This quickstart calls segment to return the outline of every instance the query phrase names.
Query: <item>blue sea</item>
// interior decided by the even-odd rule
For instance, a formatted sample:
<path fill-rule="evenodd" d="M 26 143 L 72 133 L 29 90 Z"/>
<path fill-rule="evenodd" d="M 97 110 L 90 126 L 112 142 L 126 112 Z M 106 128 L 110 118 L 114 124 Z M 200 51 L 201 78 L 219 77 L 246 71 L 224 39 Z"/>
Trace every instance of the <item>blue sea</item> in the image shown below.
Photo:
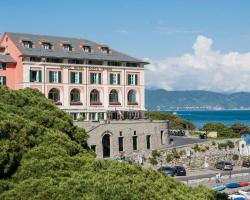
<path fill-rule="evenodd" d="M 199 128 L 203 126 L 205 124 L 209 122 L 221 122 L 229 126 L 235 123 L 241 123 L 250 126 L 250 110 L 221 110 L 219 111 L 174 111 L 178 114 L 177 115 L 183 118 L 191 121 Z M 172 110 L 171 113 L 173 113 Z"/>

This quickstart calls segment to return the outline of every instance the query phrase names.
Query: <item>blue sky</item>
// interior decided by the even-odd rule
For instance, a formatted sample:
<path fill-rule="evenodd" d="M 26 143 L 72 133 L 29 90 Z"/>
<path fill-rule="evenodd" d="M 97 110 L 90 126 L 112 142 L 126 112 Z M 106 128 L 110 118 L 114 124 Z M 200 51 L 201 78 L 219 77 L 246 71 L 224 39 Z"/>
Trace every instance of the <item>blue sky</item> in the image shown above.
<path fill-rule="evenodd" d="M 235 0 L 152 0 L 105 0 L 45 0 L 41 1 L 37 0 L 9 0 L 1 2 L 1 21 L 0 32 L 9 31 L 38 33 L 81 37 L 108 44 L 117 49 L 141 58 L 162 59 L 168 56 L 175 56 L 190 51 L 192 45 L 197 35 L 201 34 L 213 38 L 215 42 L 215 47 L 223 51 L 227 51 L 236 50 L 242 52 L 250 50 L 250 0 L 244 0 L 239 1 Z"/>
<path fill-rule="evenodd" d="M 151 0 L 62 0 L 10 0 L 1 2 L 1 20 L 0 33 L 7 31 L 35 33 L 53 35 L 59 35 L 84 38 L 107 44 L 116 49 L 139 58 L 148 58 L 153 64 L 157 61 L 161 62 L 172 57 L 180 58 L 185 54 L 193 52 L 192 46 L 197 42 L 198 36 L 201 35 L 213 41 L 212 48 L 226 54 L 229 52 L 237 52 L 241 54 L 250 51 L 250 0 L 244 0 Z M 162 87 L 166 89 L 188 89 L 183 86 L 178 84 L 173 79 L 174 85 L 170 85 L 166 82 L 155 85 L 151 84 L 152 87 Z M 206 88 L 213 90 L 226 90 L 220 88 Z M 231 87 L 232 90 L 238 90 L 241 88 Z M 190 89 L 200 89 L 193 86 Z M 250 89 L 242 87 L 245 91 Z"/>

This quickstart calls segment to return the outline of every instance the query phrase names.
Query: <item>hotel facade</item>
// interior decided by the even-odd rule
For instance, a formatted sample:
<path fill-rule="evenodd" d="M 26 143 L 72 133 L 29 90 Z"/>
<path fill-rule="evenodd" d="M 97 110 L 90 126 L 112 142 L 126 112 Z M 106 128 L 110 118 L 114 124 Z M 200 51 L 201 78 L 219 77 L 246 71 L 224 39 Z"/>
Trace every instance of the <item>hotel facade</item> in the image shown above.
<path fill-rule="evenodd" d="M 4 33 L 0 41 L 0 84 L 5 85 L 12 89 L 22 89 L 28 87 L 37 89 L 53 100 L 58 107 L 72 114 L 75 120 L 82 117 L 87 121 L 94 121 L 110 119 L 138 119 L 143 117 L 145 109 L 144 100 L 144 65 L 147 63 L 114 50 L 107 46 L 81 39 L 14 33 Z"/>
<path fill-rule="evenodd" d="M 89 147 L 96 152 L 98 158 L 116 157 L 122 155 L 129 155 L 150 153 L 154 149 L 159 149 L 164 148 L 169 144 L 168 129 L 168 122 L 164 121 L 144 120 L 145 105 L 144 98 L 144 66 L 148 63 L 119 52 L 106 45 L 102 45 L 88 40 L 72 38 L 26 34 L 5 32 L 0 40 L 0 86 L 5 85 L 11 89 L 17 90 L 28 87 L 37 89 L 43 93 L 59 107 L 72 115 L 76 125 L 83 127 L 90 136 L 88 141 Z"/>

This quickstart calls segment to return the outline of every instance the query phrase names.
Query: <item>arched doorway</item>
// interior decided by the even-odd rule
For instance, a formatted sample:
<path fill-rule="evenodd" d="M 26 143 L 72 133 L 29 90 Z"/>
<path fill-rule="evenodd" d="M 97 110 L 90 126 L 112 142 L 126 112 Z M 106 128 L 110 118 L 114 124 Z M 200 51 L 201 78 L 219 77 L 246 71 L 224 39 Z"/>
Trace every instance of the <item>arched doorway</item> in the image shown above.
<path fill-rule="evenodd" d="M 103 154 L 103 158 L 107 158 L 110 157 L 110 136 L 109 134 L 105 134 L 102 139 Z"/>

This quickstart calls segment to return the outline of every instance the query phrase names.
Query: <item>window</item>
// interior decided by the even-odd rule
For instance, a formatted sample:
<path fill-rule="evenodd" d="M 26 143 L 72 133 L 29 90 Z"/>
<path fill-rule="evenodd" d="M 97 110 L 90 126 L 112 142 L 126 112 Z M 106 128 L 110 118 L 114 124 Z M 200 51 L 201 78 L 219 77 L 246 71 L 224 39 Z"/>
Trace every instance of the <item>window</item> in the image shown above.
<path fill-rule="evenodd" d="M 128 93 L 128 104 L 131 105 L 137 105 L 136 95 L 136 91 L 132 90 L 131 89 Z"/>
<path fill-rule="evenodd" d="M 126 63 L 126 66 L 129 67 L 138 67 L 138 64 L 136 63 Z"/>
<path fill-rule="evenodd" d="M 83 60 L 71 59 L 69 59 L 68 62 L 70 64 L 83 64 Z"/>
<path fill-rule="evenodd" d="M 82 82 L 82 72 L 71 72 L 70 75 L 70 82 L 76 84 L 81 84 Z"/>
<path fill-rule="evenodd" d="M 90 147 L 92 151 L 96 152 L 96 145 L 91 145 L 91 147 Z"/>
<path fill-rule="evenodd" d="M 49 71 L 49 82 L 52 83 L 61 83 L 61 71 Z"/>
<path fill-rule="evenodd" d="M 108 66 L 121 66 L 121 62 L 112 61 L 108 61 Z"/>
<path fill-rule="evenodd" d="M 74 104 L 81 105 L 80 98 L 80 91 L 77 89 L 73 89 L 70 93 L 70 104 Z"/>
<path fill-rule="evenodd" d="M 30 82 L 40 82 L 41 84 L 42 80 L 42 71 L 40 70 L 30 70 Z"/>
<path fill-rule="evenodd" d="M 50 90 L 48 96 L 48 98 L 54 101 L 55 102 L 59 102 L 60 100 L 60 93 L 58 89 L 54 88 Z"/>
<path fill-rule="evenodd" d="M 120 74 L 118 73 L 119 74 L 115 73 L 110 73 L 110 84 L 113 85 L 120 85 Z"/>
<path fill-rule="evenodd" d="M 107 47 L 101 47 L 101 52 L 105 54 L 109 54 L 110 52 L 109 48 Z"/>
<path fill-rule="evenodd" d="M 68 51 L 72 51 L 73 49 L 71 45 L 69 44 L 63 44 L 63 46 L 64 50 Z"/>
<path fill-rule="evenodd" d="M 123 137 L 118 137 L 118 147 L 120 152 L 123 151 Z"/>
<path fill-rule="evenodd" d="M 146 137 L 146 143 L 147 149 L 151 149 L 151 137 L 152 136 L 148 135 Z"/>
<path fill-rule="evenodd" d="M 164 132 L 165 131 L 161 130 L 161 144 L 164 144 Z"/>
<path fill-rule="evenodd" d="M 52 46 L 49 42 L 45 42 L 42 44 L 44 49 L 49 50 L 53 49 L 52 48 Z"/>
<path fill-rule="evenodd" d="M 35 57 L 30 57 L 30 61 L 33 62 L 41 62 L 41 58 Z"/>
<path fill-rule="evenodd" d="M 95 60 L 89 60 L 88 59 L 87 64 L 94 65 L 103 65 L 103 61 Z"/>
<path fill-rule="evenodd" d="M 6 84 L 6 77 L 4 76 L 0 76 L 0 86 L 5 86 Z"/>
<path fill-rule="evenodd" d="M 128 85 L 138 85 L 138 75 L 136 74 L 128 74 Z"/>
<path fill-rule="evenodd" d="M 137 136 L 133 136 L 133 150 L 137 150 Z"/>
<path fill-rule="evenodd" d="M 63 59 L 55 58 L 46 58 L 46 62 L 53 63 L 63 63 Z"/>
<path fill-rule="evenodd" d="M 0 70 L 6 70 L 6 63 L 0 63 Z"/>
<path fill-rule="evenodd" d="M 93 105 L 101 105 L 100 99 L 100 95 L 98 90 L 95 89 L 91 91 L 90 96 L 90 104 Z"/>
<path fill-rule="evenodd" d="M 118 92 L 117 91 L 113 89 L 113 91 L 112 89 L 109 95 L 109 101 L 110 105 L 120 105 L 118 98 Z"/>
<path fill-rule="evenodd" d="M 90 80 L 91 78 L 90 83 L 93 84 L 101 84 L 101 73 L 90 73 Z"/>
<path fill-rule="evenodd" d="M 30 41 L 23 41 L 23 46 L 26 48 L 32 48 L 32 42 Z"/>
<path fill-rule="evenodd" d="M 82 46 L 83 51 L 89 53 L 91 52 L 91 47 L 89 46 Z"/>

